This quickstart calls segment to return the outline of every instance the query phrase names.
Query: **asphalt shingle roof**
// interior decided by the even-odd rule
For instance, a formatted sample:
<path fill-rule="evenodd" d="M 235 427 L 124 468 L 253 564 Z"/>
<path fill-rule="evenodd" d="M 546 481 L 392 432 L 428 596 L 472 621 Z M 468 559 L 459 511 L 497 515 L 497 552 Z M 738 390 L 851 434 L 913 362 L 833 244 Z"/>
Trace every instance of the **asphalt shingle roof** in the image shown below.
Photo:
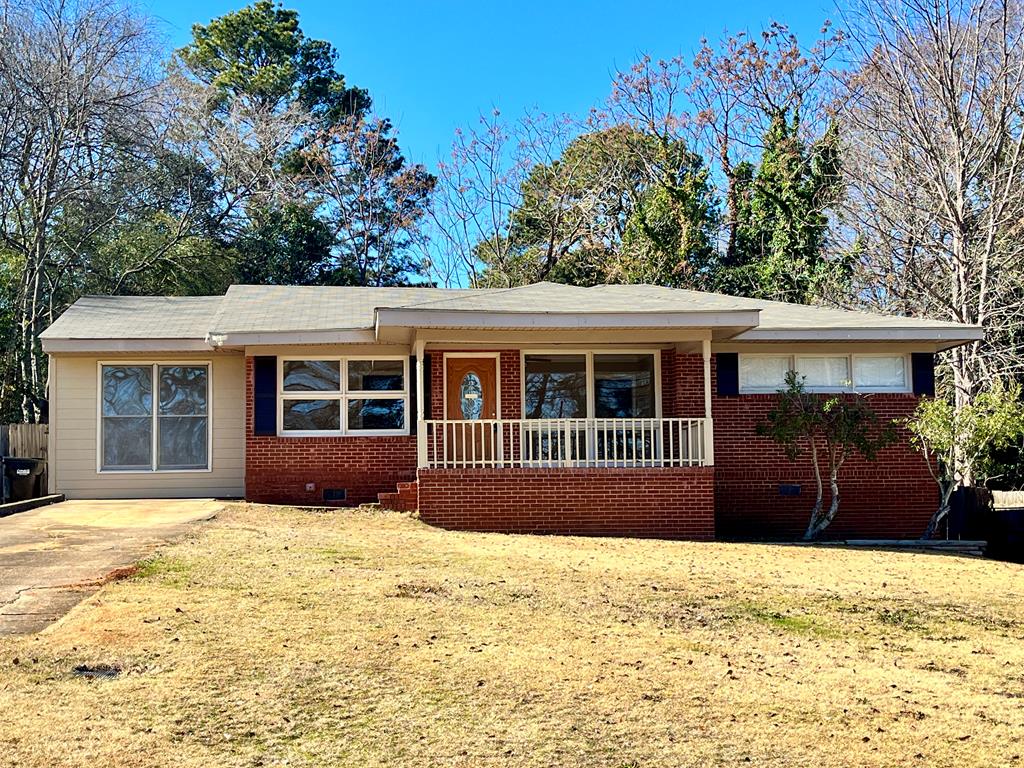
<path fill-rule="evenodd" d="M 351 287 L 233 285 L 227 291 L 220 309 L 209 330 L 218 333 L 331 330 L 372 328 L 374 324 L 374 310 L 378 307 L 406 306 L 417 303 L 451 297 L 460 293 L 460 289 L 416 288 L 373 288 Z"/>
<path fill-rule="evenodd" d="M 161 339 L 165 338 L 204 339 L 213 319 L 223 300 L 222 296 L 187 297 L 114 296 L 85 296 L 78 300 L 40 335 L 46 339 Z"/>
<path fill-rule="evenodd" d="M 760 310 L 760 330 L 802 328 L 899 328 L 916 327 L 950 328 L 961 327 L 957 324 L 934 320 L 902 317 L 754 299 L 651 285 L 603 285 L 587 288 L 548 283 L 537 284 L 490 292 L 459 292 L 454 296 L 409 306 L 413 309 L 421 309 L 510 312 L 516 311 L 593 313 L 606 312 L 717 311 Z"/>
<path fill-rule="evenodd" d="M 41 335 L 48 339 L 90 339 L 205 338 L 207 334 L 256 333 L 373 329 L 376 308 L 507 313 L 604 313 L 760 310 L 758 331 L 816 329 L 966 329 L 964 325 L 928 319 L 901 317 L 751 299 L 647 285 L 605 285 L 589 288 L 547 283 L 508 289 L 373 288 L 234 285 L 221 297 L 82 297 Z"/>

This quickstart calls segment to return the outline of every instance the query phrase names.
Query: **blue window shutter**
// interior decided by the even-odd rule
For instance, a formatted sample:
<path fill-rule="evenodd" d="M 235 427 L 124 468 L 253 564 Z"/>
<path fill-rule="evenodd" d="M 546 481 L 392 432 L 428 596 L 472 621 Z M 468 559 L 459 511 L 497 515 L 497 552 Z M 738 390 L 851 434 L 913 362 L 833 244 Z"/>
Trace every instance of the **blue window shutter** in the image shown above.
<path fill-rule="evenodd" d="M 922 396 L 934 397 L 935 391 L 935 355 L 931 353 L 912 353 L 911 358 L 912 366 L 912 381 L 914 394 Z"/>
<path fill-rule="evenodd" d="M 253 412 L 253 435 L 276 435 L 277 427 L 277 356 L 258 356 L 254 358 L 253 375 L 254 393 Z"/>
<path fill-rule="evenodd" d="M 738 353 L 716 353 L 717 389 L 717 394 L 721 396 L 735 396 L 739 394 L 738 371 Z"/>

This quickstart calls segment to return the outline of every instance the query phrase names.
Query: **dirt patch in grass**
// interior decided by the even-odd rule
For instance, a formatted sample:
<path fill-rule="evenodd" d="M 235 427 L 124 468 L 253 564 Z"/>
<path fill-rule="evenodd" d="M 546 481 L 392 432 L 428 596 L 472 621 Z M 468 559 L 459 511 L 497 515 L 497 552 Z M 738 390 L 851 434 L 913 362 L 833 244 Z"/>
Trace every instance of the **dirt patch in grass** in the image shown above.
<path fill-rule="evenodd" d="M 1020 566 L 958 557 L 804 547 L 464 534 L 434 530 L 405 515 L 353 510 L 328 514 L 236 504 L 201 533 L 141 562 L 132 577 L 110 584 L 40 635 L 0 639 L 0 763 L 21 766 L 357 766 L 729 766 L 740 764 L 797 766 L 1014 765 L 1024 753 L 1024 580 Z"/>

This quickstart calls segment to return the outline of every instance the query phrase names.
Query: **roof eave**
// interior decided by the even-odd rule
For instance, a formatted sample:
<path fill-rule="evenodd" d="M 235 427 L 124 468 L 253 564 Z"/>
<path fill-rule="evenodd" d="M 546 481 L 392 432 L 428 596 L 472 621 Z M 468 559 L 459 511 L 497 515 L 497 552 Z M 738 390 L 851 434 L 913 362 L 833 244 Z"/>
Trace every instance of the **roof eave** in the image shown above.
<path fill-rule="evenodd" d="M 49 337 L 41 339 L 42 351 L 47 354 L 75 353 L 156 352 L 190 352 L 197 351 L 208 352 L 212 347 L 203 339 L 195 338 L 145 338 L 141 339 L 119 338 L 91 338 L 87 339 L 69 338 L 55 338 Z"/>
<path fill-rule="evenodd" d="M 360 329 L 294 330 L 241 332 L 211 332 L 207 335 L 205 343 L 213 347 L 224 348 L 265 345 L 373 343 L 377 340 L 373 329 Z"/>
<path fill-rule="evenodd" d="M 984 331 L 981 327 L 963 326 L 947 328 L 912 327 L 898 328 L 817 328 L 789 329 L 756 328 L 739 333 L 732 341 L 799 342 L 850 342 L 854 341 L 877 342 L 925 342 L 937 344 L 940 349 L 946 349 L 984 339 Z"/>

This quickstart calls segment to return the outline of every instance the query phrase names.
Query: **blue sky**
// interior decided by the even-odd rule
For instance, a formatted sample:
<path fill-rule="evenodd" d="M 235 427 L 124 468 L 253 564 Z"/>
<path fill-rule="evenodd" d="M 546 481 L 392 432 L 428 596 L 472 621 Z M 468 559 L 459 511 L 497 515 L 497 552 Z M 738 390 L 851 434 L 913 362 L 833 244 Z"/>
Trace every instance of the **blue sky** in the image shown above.
<path fill-rule="evenodd" d="M 612 72 L 631 64 L 642 51 L 660 59 L 693 52 L 703 35 L 716 40 L 726 31 L 758 30 L 774 19 L 788 24 L 801 40 L 811 41 L 825 19 L 836 15 L 831 0 L 805 2 L 740 0 L 695 3 L 679 2 L 570 2 L 527 0 L 501 3 L 484 0 L 476 2 L 350 2 L 343 0 L 286 0 L 285 6 L 299 10 L 301 26 L 307 35 L 331 41 L 340 52 L 339 67 L 350 83 L 369 89 L 378 113 L 390 117 L 399 129 L 401 143 L 409 160 L 430 166 L 449 149 L 455 128 L 475 123 L 481 113 L 496 107 L 511 118 L 530 108 L 550 113 L 583 113 L 607 95 Z M 248 4 L 243 0 L 142 0 L 143 8 L 162 23 L 169 45 L 180 46 L 190 39 L 190 27 Z"/>

